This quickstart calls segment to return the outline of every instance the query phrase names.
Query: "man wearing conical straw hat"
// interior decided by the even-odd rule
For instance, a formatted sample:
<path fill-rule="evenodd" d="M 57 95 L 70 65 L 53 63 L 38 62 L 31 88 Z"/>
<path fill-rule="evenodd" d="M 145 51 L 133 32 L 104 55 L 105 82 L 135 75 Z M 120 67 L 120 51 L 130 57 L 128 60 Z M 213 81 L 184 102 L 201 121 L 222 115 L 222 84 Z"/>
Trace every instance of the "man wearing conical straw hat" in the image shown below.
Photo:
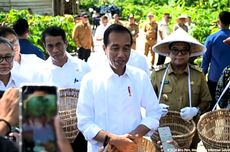
<path fill-rule="evenodd" d="M 162 116 L 167 114 L 168 110 L 179 111 L 182 118 L 187 121 L 198 118 L 200 114 L 205 112 L 208 108 L 211 100 L 211 96 L 208 88 L 207 83 L 201 69 L 195 66 L 188 63 L 190 57 L 195 56 L 201 55 L 205 51 L 205 47 L 181 28 L 179 28 L 165 39 L 153 46 L 153 51 L 159 54 L 170 57 L 171 59 L 170 63 L 165 64 L 154 69 L 151 75 L 151 79 L 154 89 L 158 95 L 158 97 L 162 110 Z M 197 142 L 190 146 L 193 148 L 196 148 Z"/>

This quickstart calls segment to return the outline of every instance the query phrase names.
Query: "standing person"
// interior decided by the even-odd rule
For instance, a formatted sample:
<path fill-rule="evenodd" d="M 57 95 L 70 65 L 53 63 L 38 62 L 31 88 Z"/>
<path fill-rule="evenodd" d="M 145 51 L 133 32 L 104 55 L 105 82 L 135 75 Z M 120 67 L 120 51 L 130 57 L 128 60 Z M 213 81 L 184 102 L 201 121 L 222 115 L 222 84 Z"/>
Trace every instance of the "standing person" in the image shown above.
<path fill-rule="evenodd" d="M 81 16 L 79 14 L 74 16 L 74 21 L 75 25 L 76 25 L 81 22 Z"/>
<path fill-rule="evenodd" d="M 94 50 L 93 37 L 91 28 L 88 22 L 88 15 L 84 13 L 81 16 L 81 22 L 78 24 L 76 24 L 73 30 L 72 34 L 72 38 L 75 42 L 79 49 L 78 50 L 78 58 L 87 62 L 88 59 L 91 53 L 91 48 L 93 52 Z"/>
<path fill-rule="evenodd" d="M 207 111 L 211 100 L 211 97 L 205 77 L 201 69 L 195 66 L 188 63 L 190 57 L 200 55 L 205 51 L 205 47 L 187 33 L 182 29 L 180 28 L 165 39 L 160 42 L 153 47 L 153 50 L 158 53 L 167 56 L 171 57 L 171 62 L 163 65 L 157 68 L 152 72 L 151 77 L 152 84 L 157 94 L 161 104 L 163 116 L 167 114 L 167 109 L 174 111 L 179 111 L 182 118 L 187 121 L 194 119 L 198 123 L 199 115 Z M 190 148 L 197 148 L 197 144 L 199 141 L 198 134 L 196 134 Z"/>
<path fill-rule="evenodd" d="M 20 43 L 21 52 L 19 53 L 24 54 L 34 54 L 40 58 L 44 60 L 45 60 L 45 56 L 43 52 L 36 46 L 33 44 L 28 40 L 29 36 L 29 25 L 27 21 L 27 20 L 20 18 L 13 24 L 13 28 L 14 30 L 17 34 L 19 39 L 19 45 Z"/>
<path fill-rule="evenodd" d="M 192 29 L 196 26 L 194 22 L 192 22 L 192 20 L 191 16 L 187 16 L 186 24 L 185 24 L 188 28 L 188 32 L 191 33 Z"/>
<path fill-rule="evenodd" d="M 3 91 L 4 91 L 9 88 L 14 87 L 20 87 L 20 85 L 26 82 L 27 82 L 26 79 L 12 72 L 13 65 L 14 59 L 14 53 L 15 55 L 14 49 L 11 43 L 6 39 L 2 37 L 0 37 L 0 90 Z"/>
<path fill-rule="evenodd" d="M 157 129 L 161 113 L 159 105 L 148 75 L 143 71 L 134 67 L 126 65 L 129 59 L 132 42 L 132 36 L 129 30 L 123 26 L 115 24 L 112 24 L 104 33 L 103 47 L 106 55 L 109 61 L 109 63 L 99 70 L 95 70 L 87 74 L 84 78 L 81 86 L 77 108 L 78 126 L 88 141 L 88 152 L 97 152 L 107 136 L 110 139 L 109 143 L 116 149 L 120 151 L 130 152 L 136 150 L 137 146 L 135 142 L 135 137 L 140 137 L 146 135 L 149 131 Z M 141 112 L 141 108 L 146 109 L 146 117 L 142 117 Z"/>
<path fill-rule="evenodd" d="M 89 67 L 86 62 L 83 61 L 77 58 L 72 57 L 71 55 L 66 52 L 68 42 L 67 41 L 65 32 L 62 28 L 54 26 L 52 26 L 45 29 L 42 34 L 42 41 L 46 50 L 50 56 L 46 61 L 46 67 L 42 75 L 42 80 L 41 82 L 45 84 L 54 85 L 60 88 L 72 88 L 79 89 L 80 87 L 81 81 L 84 75 L 88 72 L 89 72 Z M 72 145 L 74 151 L 86 152 L 87 150 L 87 143 L 82 134 L 80 132 Z"/>
<path fill-rule="evenodd" d="M 113 17 L 112 21 L 111 19 L 111 24 L 116 24 L 123 25 L 119 18 L 119 15 L 118 14 L 114 14 Z"/>
<path fill-rule="evenodd" d="M 93 25 L 93 30 L 94 30 L 98 27 L 100 23 L 99 24 L 100 20 L 100 15 L 97 10 L 94 10 L 92 15 Z"/>
<path fill-rule="evenodd" d="M 136 25 L 135 19 L 133 14 L 132 13 L 129 17 L 128 21 L 130 22 L 128 22 L 126 27 L 128 28 L 132 35 L 132 38 L 133 42 L 131 48 L 135 50 L 136 50 L 136 40 L 138 36 L 139 32 L 139 28 L 137 23 Z"/>
<path fill-rule="evenodd" d="M 215 104 L 215 93 L 218 79 L 219 79 L 221 74 L 223 70 L 226 66 L 230 65 L 230 59 L 229 61 L 230 53 L 230 46 L 222 42 L 227 38 L 230 37 L 230 31 L 229 27 L 230 23 L 230 12 L 226 11 L 222 11 L 219 15 L 218 19 L 218 23 L 220 30 L 217 32 L 207 37 L 205 44 L 207 50 L 203 55 L 202 63 L 201 66 L 203 70 L 204 74 L 208 74 L 208 85 L 212 96 L 212 100 L 213 100 L 211 104 L 210 109 L 211 110 Z"/>
<path fill-rule="evenodd" d="M 95 34 L 94 36 L 96 41 L 95 42 L 95 46 L 97 46 L 97 48 L 95 50 L 99 51 L 98 52 L 102 50 L 103 40 L 104 33 L 107 28 L 108 28 L 110 24 L 109 23 L 108 17 L 104 15 L 104 17 L 103 15 L 100 19 L 100 24 L 96 29 Z"/>
<path fill-rule="evenodd" d="M 162 40 L 166 38 L 166 37 L 170 35 L 169 20 L 170 22 L 171 17 L 169 13 L 164 13 L 162 21 L 158 24 L 158 28 L 160 40 Z M 166 57 L 162 55 L 159 54 L 158 59 L 157 65 L 159 65 L 164 64 L 165 60 Z"/>
<path fill-rule="evenodd" d="M 186 24 L 185 24 L 187 19 L 187 15 L 180 15 L 177 19 L 177 24 L 175 24 L 173 29 L 174 29 L 175 32 L 178 28 L 181 28 L 187 32 L 188 32 L 188 28 Z"/>
<path fill-rule="evenodd" d="M 155 58 L 155 54 L 152 50 L 152 48 L 157 42 L 157 36 L 158 26 L 156 22 L 154 21 L 154 17 L 152 13 L 150 11 L 147 16 L 147 21 L 144 26 L 144 30 L 146 38 L 145 41 L 145 49 L 144 54 L 147 58 L 148 57 L 148 53 L 150 52 L 152 57 L 151 58 L 151 68 L 153 69 Z"/>
<path fill-rule="evenodd" d="M 0 36 L 5 38 L 8 39 L 13 46 L 14 50 L 14 60 L 12 72 L 25 78 L 30 82 L 37 83 L 39 82 L 39 78 L 38 80 L 37 76 L 42 68 L 43 68 L 45 62 L 44 61 L 44 60 L 38 57 L 34 54 L 21 54 L 20 51 L 21 50 L 20 47 L 18 40 L 17 35 L 14 30 L 8 27 L 0 27 Z"/>
<path fill-rule="evenodd" d="M 95 37 L 97 41 L 102 41 L 103 39 L 104 34 L 105 30 L 109 27 L 110 24 L 109 23 L 108 17 L 104 15 L 104 17 L 103 15 L 100 19 L 100 24 L 97 28 L 95 33 Z"/>

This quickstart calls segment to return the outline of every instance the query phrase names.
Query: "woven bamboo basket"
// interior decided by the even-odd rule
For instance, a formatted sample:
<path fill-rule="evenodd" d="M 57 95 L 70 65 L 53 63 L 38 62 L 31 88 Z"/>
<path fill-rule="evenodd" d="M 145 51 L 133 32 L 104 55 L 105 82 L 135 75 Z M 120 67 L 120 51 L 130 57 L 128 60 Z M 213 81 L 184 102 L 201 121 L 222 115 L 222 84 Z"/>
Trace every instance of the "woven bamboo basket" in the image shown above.
<path fill-rule="evenodd" d="M 172 134 L 172 138 L 178 143 L 179 147 L 183 149 L 187 149 L 189 148 L 191 144 L 195 133 L 196 127 L 196 125 L 194 121 L 193 120 L 189 121 L 186 121 L 182 119 L 179 112 L 173 111 L 169 111 L 168 114 L 160 119 L 160 127 L 164 127 L 166 126 L 170 127 L 171 132 Z M 151 137 L 152 141 L 156 144 L 157 141 L 160 141 L 159 135 L 157 134 L 153 134 Z"/>
<path fill-rule="evenodd" d="M 73 89 L 60 89 L 59 91 L 59 95 L 58 112 L 59 116 L 63 123 L 63 127 L 62 125 L 66 138 L 70 141 L 68 142 L 73 143 L 79 132 L 78 128 L 77 127 L 77 123 L 76 110 L 78 98 L 79 90 Z"/>
<path fill-rule="evenodd" d="M 138 148 L 136 152 L 156 152 L 156 148 L 153 142 L 149 139 L 145 137 L 141 137 L 143 138 L 139 138 L 134 142 L 137 142 Z M 104 151 L 102 152 L 113 152 L 111 149 L 111 145 L 108 145 Z"/>
<path fill-rule="evenodd" d="M 199 121 L 198 120 L 197 128 L 199 136 L 203 143 L 207 151 L 221 151 L 230 152 L 230 110 L 228 109 L 219 109 L 221 110 L 211 111 L 213 112 L 208 112 L 202 115 Z"/>

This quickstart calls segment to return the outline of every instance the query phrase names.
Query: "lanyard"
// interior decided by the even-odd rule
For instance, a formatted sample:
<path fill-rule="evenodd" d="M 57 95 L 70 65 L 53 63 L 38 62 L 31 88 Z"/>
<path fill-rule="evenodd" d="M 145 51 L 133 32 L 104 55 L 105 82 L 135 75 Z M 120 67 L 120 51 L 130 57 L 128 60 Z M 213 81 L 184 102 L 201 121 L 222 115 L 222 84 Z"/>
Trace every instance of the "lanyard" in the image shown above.
<path fill-rule="evenodd" d="M 191 78 L 190 74 L 190 70 L 189 65 L 187 65 L 188 71 L 188 86 L 189 100 L 189 106 L 192 107 L 192 102 L 191 104 L 192 99 L 191 92 L 191 87 L 190 76 Z M 158 101 L 160 104 L 160 100 L 162 93 L 164 85 L 164 82 L 169 68 L 170 64 L 169 64 L 166 70 L 165 71 L 165 72 L 162 79 L 159 93 L 158 97 Z"/>
<path fill-rule="evenodd" d="M 213 112 L 214 110 L 217 106 L 220 100 L 229 87 L 230 85 L 230 80 L 228 83 L 221 94 L 216 103 L 212 110 Z"/>

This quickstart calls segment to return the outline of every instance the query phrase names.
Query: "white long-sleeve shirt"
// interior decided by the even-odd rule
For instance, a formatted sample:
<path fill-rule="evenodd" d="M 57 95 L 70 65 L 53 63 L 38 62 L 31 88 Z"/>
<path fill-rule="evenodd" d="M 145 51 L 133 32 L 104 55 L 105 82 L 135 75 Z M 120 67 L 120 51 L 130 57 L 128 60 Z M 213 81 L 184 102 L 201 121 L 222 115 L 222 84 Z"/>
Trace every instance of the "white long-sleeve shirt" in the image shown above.
<path fill-rule="evenodd" d="M 81 85 L 77 109 L 78 127 L 84 135 L 88 142 L 88 152 L 98 152 L 98 148 L 100 147 L 100 143 L 93 139 L 97 134 L 101 130 L 105 130 L 112 133 L 120 135 L 129 133 L 141 124 L 142 124 L 151 129 L 151 130 L 156 129 L 159 125 L 159 121 L 161 113 L 158 101 L 152 86 L 150 80 L 149 76 L 143 71 L 137 68 L 130 66 L 126 66 L 126 72 L 121 76 L 119 76 L 113 72 L 108 64 L 103 68 L 97 69 L 85 75 Z M 141 108 L 144 108 L 146 111 L 146 117 L 143 118 L 141 114 Z"/>

